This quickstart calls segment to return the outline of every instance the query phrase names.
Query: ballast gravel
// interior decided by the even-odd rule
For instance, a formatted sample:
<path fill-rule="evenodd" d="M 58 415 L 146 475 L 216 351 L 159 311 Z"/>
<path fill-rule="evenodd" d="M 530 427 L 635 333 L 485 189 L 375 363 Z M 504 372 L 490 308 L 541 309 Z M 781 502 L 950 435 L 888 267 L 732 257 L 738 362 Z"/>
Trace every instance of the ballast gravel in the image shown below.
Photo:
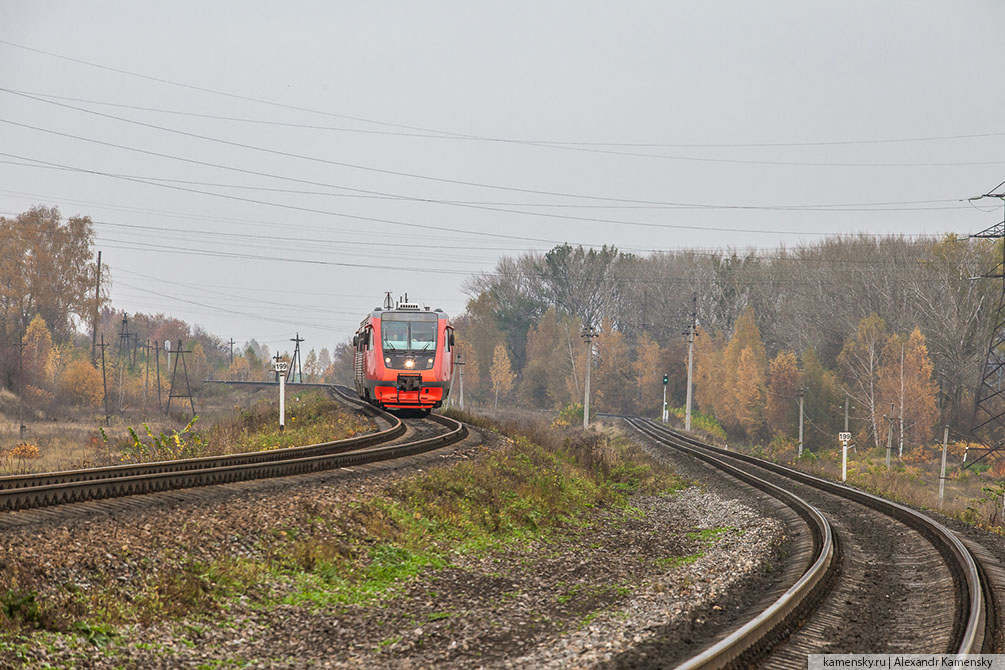
<path fill-rule="evenodd" d="M 590 530 L 571 526 L 541 540 L 485 556 L 455 555 L 447 567 L 426 571 L 399 586 L 394 596 L 375 603 L 330 607 L 282 605 L 262 610 L 249 599 L 238 599 L 212 620 L 160 622 L 123 628 L 113 643 L 101 650 L 72 635 L 42 635 L 17 652 L 0 647 L 0 667 L 155 668 L 245 667 L 254 668 L 535 668 L 660 667 L 671 661 L 669 649 L 693 646 L 692 634 L 706 619 L 747 606 L 776 581 L 790 534 L 782 523 L 726 485 L 718 489 L 707 471 L 682 472 L 711 482 L 709 486 L 692 486 L 668 496 L 636 496 L 628 510 L 602 510 Z M 506 441 L 493 433 L 479 431 L 476 437 L 455 448 L 436 452 L 406 468 L 378 469 L 251 491 L 221 493 L 219 497 L 119 512 L 83 519 L 53 520 L 41 528 L 22 527 L 5 532 L 0 547 L 0 581 L 13 565 L 32 566 L 39 585 L 73 584 L 84 590 L 110 578 L 126 582 L 138 578 L 144 559 L 183 549 L 187 556 L 206 561 L 225 555 L 250 555 L 260 534 L 286 528 L 306 507 L 348 503 L 375 495 L 396 479 L 438 464 L 477 457 Z"/>

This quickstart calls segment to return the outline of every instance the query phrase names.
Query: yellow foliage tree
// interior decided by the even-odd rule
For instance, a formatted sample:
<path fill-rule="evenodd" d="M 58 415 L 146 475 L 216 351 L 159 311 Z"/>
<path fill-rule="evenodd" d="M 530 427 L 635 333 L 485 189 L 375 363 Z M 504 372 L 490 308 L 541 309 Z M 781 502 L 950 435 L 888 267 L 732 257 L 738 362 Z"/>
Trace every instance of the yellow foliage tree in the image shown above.
<path fill-rule="evenodd" d="M 539 323 L 528 330 L 526 349 L 526 360 L 518 390 L 519 397 L 528 406 L 547 408 L 558 407 L 568 401 L 568 393 L 565 383 L 565 371 L 568 357 L 558 353 L 564 350 L 564 335 L 556 310 L 551 307 L 542 317 Z"/>
<path fill-rule="evenodd" d="M 695 387 L 695 399 L 701 412 L 718 416 L 723 410 L 722 404 L 725 388 L 722 372 L 723 351 L 725 347 L 725 342 L 723 336 L 710 334 L 700 327 L 696 329 L 694 345 L 694 368 L 693 379 Z"/>
<path fill-rule="evenodd" d="M 756 349 L 748 346 L 741 350 L 739 360 L 735 369 L 735 379 L 732 390 L 731 411 L 727 419 L 739 427 L 749 437 L 755 436 L 761 429 L 764 423 L 764 399 L 765 391 L 763 359 L 758 357 Z"/>
<path fill-rule="evenodd" d="M 597 339 L 598 362 L 596 373 L 597 407 L 618 413 L 635 413 L 635 389 L 633 367 L 628 346 L 622 333 L 614 328 L 611 322 L 605 318 L 600 335 Z"/>
<path fill-rule="evenodd" d="M 250 368 L 249 360 L 245 357 L 237 354 L 228 369 L 228 377 L 230 380 L 241 381 L 245 381 L 249 380 Z"/>
<path fill-rule="evenodd" d="M 71 404 L 89 405 L 95 408 L 101 404 L 103 395 L 101 372 L 84 359 L 76 359 L 69 362 L 61 372 L 59 380 L 60 400 Z"/>
<path fill-rule="evenodd" d="M 878 394 L 877 383 L 882 349 L 888 337 L 885 322 L 874 312 L 860 321 L 854 335 L 846 340 L 837 360 L 847 384 L 848 392 L 857 406 L 866 410 L 868 422 L 859 433 L 859 438 L 864 444 L 871 434 L 875 446 L 880 446 L 880 426 L 882 412 L 878 403 Z"/>
<path fill-rule="evenodd" d="M 515 377 L 515 375 L 512 371 L 509 357 L 504 346 L 500 344 L 495 347 L 493 354 L 493 361 L 490 370 L 490 376 L 495 398 L 495 407 L 498 408 L 498 400 L 501 393 L 504 397 L 512 388 Z"/>
<path fill-rule="evenodd" d="M 909 336 L 893 335 L 889 337 L 883 349 L 877 376 L 878 404 L 881 409 L 893 403 L 894 413 L 899 423 L 899 450 L 902 451 L 908 434 L 913 436 L 915 445 L 919 445 L 930 439 L 933 427 L 938 418 L 936 400 L 937 386 L 932 378 L 933 366 L 928 354 L 924 336 L 916 326 Z M 880 422 L 880 432 L 883 439 L 887 430 L 887 422 Z"/>
<path fill-rule="evenodd" d="M 636 344 L 636 359 L 633 365 L 635 384 L 640 409 L 651 409 L 662 404 L 662 381 L 663 371 L 660 365 L 663 354 L 663 350 L 659 343 L 644 332 L 639 337 Z"/>
<path fill-rule="evenodd" d="M 56 355 L 52 338 L 45 321 L 40 315 L 36 315 L 31 321 L 25 332 L 23 340 L 23 368 L 27 383 L 40 388 L 51 388 L 56 370 Z"/>
<path fill-rule="evenodd" d="M 767 389 L 767 402 L 765 410 L 765 420 L 772 434 L 792 435 L 794 422 L 798 420 L 797 395 L 800 384 L 800 374 L 797 356 L 792 352 L 784 351 L 778 353 L 769 366 L 769 381 Z"/>

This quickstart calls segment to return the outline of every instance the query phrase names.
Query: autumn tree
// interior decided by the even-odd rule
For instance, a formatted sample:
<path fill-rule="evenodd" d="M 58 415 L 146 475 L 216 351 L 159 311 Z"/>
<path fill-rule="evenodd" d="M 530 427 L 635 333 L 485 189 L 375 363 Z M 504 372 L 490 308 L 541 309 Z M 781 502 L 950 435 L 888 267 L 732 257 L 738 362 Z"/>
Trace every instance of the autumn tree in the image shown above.
<path fill-rule="evenodd" d="M 596 386 L 597 407 L 617 413 L 633 413 L 635 409 L 634 371 L 629 348 L 623 333 L 615 329 L 611 321 L 605 319 L 599 336 L 596 340 L 597 356 L 597 365 L 593 379 Z"/>
<path fill-rule="evenodd" d="M 938 415 L 936 400 L 937 387 L 932 377 L 933 365 L 928 355 L 925 339 L 917 326 L 908 336 L 890 335 L 883 349 L 877 379 L 878 394 L 881 408 L 893 403 L 896 418 L 899 423 L 900 450 L 902 452 L 907 434 L 912 434 L 915 444 L 920 444 L 929 439 Z M 885 432 L 887 427 L 882 425 L 881 432 Z"/>
<path fill-rule="evenodd" d="M 846 396 L 834 372 L 825 368 L 813 348 L 805 350 L 802 356 L 802 385 L 804 389 L 804 411 L 808 428 L 804 438 L 804 444 L 814 448 L 834 445 L 837 433 L 843 426 L 843 421 L 838 417 L 838 410 Z"/>
<path fill-rule="evenodd" d="M 494 390 L 491 374 L 471 374 L 473 369 L 477 371 L 490 371 L 494 362 L 494 353 L 497 346 L 501 344 L 505 346 L 505 336 L 498 326 L 494 317 L 495 301 L 490 294 L 482 294 L 468 303 L 468 317 L 462 328 L 458 326 L 458 331 L 464 333 L 462 340 L 462 349 L 466 366 L 470 365 L 473 358 L 476 362 L 465 370 L 466 393 L 486 400 Z"/>
<path fill-rule="evenodd" d="M 564 331 L 556 309 L 552 308 L 545 312 L 540 321 L 527 332 L 526 363 L 522 372 L 518 388 L 518 397 L 526 405 L 539 408 L 551 408 L 563 405 L 569 399 L 564 377 L 569 373 L 569 359 L 565 354 Z"/>
<path fill-rule="evenodd" d="M 868 431 L 860 433 L 860 438 L 864 443 L 871 435 L 874 446 L 879 446 L 880 442 L 879 418 L 882 413 L 878 406 L 878 392 L 877 385 L 881 354 L 888 337 L 885 322 L 874 312 L 861 320 L 854 334 L 847 339 L 838 357 L 838 363 L 847 385 L 848 393 L 859 408 L 864 409 L 867 422 L 864 428 Z"/>
<path fill-rule="evenodd" d="M 767 389 L 767 401 L 765 411 L 765 419 L 771 434 L 792 435 L 794 426 L 798 419 L 797 395 L 801 382 L 797 356 L 792 352 L 784 351 L 778 353 L 769 366 L 769 377 Z"/>
<path fill-rule="evenodd" d="M 643 332 L 636 342 L 636 358 L 632 366 L 634 377 L 634 385 L 640 410 L 651 410 L 661 405 L 662 401 L 662 377 L 664 373 L 661 364 L 663 360 L 663 350 L 660 343 L 650 337 L 647 333 Z"/>
<path fill-rule="evenodd" d="M 498 406 L 498 400 L 501 393 L 504 397 L 512 388 L 515 376 L 512 371 L 509 358 L 504 345 L 498 344 L 493 353 L 493 360 L 490 371 L 491 381 L 495 399 L 494 404 L 496 409 Z"/>
<path fill-rule="evenodd" d="M 235 355 L 233 362 L 228 368 L 227 373 L 228 379 L 236 381 L 249 381 L 250 367 L 247 357 L 240 355 Z"/>
<path fill-rule="evenodd" d="M 696 330 L 694 345 L 694 364 L 693 381 L 695 385 L 695 399 L 700 410 L 708 414 L 718 415 L 723 409 L 724 394 L 726 390 L 722 367 L 723 351 L 726 345 L 725 338 L 720 334 L 713 335 L 700 327 Z"/>
<path fill-rule="evenodd" d="M 49 388 L 52 384 L 56 370 L 56 355 L 51 334 L 44 319 L 40 315 L 36 315 L 29 324 L 23 339 L 23 367 L 26 383 L 41 389 Z"/>
<path fill-rule="evenodd" d="M 313 348 L 308 353 L 304 363 L 304 369 L 307 374 L 309 382 L 316 382 L 320 373 L 317 354 Z"/>
<path fill-rule="evenodd" d="M 767 360 L 765 348 L 752 309 L 748 308 L 736 321 L 734 332 L 722 354 L 721 372 L 724 385 L 716 416 L 726 428 L 735 432 L 741 431 L 749 437 L 754 437 L 763 426 L 766 389 L 766 377 Z"/>
<path fill-rule="evenodd" d="M 70 405 L 81 405 L 96 407 L 101 404 L 103 397 L 103 392 L 101 372 L 88 361 L 82 358 L 69 361 L 60 374 L 57 397 L 60 402 Z"/>
<path fill-rule="evenodd" d="M 321 349 L 318 355 L 318 361 L 317 365 L 323 381 L 328 381 L 331 373 L 332 359 L 329 351 L 326 347 Z"/>
<path fill-rule="evenodd" d="M 94 306 L 94 291 L 97 269 L 91 247 L 94 239 L 93 225 L 89 217 L 72 217 L 64 222 L 58 208 L 36 206 L 12 219 L 0 217 L 0 237 L 3 241 L 4 261 L 0 265 L 0 336 L 14 334 L 25 329 L 33 316 L 40 314 L 59 342 L 68 339 L 78 321 L 93 322 Z M 100 298 L 104 301 L 108 298 L 103 291 Z M 107 284 L 107 272 L 102 278 Z"/>

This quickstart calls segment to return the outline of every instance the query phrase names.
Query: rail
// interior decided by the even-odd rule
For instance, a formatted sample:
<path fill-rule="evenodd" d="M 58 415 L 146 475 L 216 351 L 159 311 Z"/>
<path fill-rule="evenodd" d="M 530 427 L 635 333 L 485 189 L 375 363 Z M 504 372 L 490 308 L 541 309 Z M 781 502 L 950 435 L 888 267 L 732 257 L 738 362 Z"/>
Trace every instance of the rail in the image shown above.
<path fill-rule="evenodd" d="M 448 428 L 447 433 L 398 445 L 379 446 L 403 435 L 407 427 L 396 417 L 365 405 L 366 409 L 390 423 L 390 427 L 375 433 L 319 444 L 240 454 L 169 461 L 0 478 L 0 511 L 10 511 L 249 480 L 302 474 L 353 466 L 412 455 L 458 442 L 468 435 L 463 423 L 437 415 L 430 415 L 430 419 Z M 346 400 L 364 406 L 338 389 L 332 389 Z"/>

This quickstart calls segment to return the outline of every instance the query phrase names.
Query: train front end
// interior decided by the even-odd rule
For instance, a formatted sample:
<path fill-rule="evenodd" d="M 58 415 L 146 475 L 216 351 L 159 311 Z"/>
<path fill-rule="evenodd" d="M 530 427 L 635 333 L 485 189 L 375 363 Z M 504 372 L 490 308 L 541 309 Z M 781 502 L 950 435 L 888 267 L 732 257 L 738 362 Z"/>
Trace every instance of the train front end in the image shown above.
<path fill-rule="evenodd" d="M 371 313 L 362 323 L 354 338 L 356 371 L 356 389 L 361 398 L 388 410 L 414 410 L 427 411 L 441 406 L 448 396 L 453 369 L 453 331 L 446 314 L 439 310 L 422 309 L 418 304 L 399 302 L 395 309 L 378 309 Z"/>

